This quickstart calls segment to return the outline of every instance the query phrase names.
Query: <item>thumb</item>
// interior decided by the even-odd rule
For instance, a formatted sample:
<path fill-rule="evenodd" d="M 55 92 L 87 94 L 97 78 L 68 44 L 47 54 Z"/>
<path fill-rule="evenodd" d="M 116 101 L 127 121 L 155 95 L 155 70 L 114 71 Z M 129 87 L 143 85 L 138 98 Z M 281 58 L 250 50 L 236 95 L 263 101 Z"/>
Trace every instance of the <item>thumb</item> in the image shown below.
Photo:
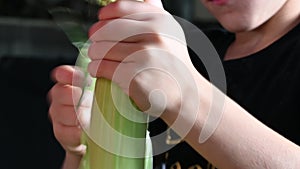
<path fill-rule="evenodd" d="M 163 9 L 163 5 L 161 0 L 144 0 L 144 2 L 148 3 L 155 6 L 160 8 Z"/>

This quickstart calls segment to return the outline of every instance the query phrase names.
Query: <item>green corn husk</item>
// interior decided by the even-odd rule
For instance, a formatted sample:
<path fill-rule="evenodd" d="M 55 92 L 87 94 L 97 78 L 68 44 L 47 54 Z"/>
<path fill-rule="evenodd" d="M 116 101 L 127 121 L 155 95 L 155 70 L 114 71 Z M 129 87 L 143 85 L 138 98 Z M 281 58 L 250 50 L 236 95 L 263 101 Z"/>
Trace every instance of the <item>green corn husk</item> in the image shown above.
<path fill-rule="evenodd" d="M 136 150 L 139 157 L 142 153 L 146 154 L 146 142 L 137 145 L 129 143 L 123 135 L 134 138 L 145 138 L 146 136 L 147 124 L 134 122 L 127 119 L 116 109 L 115 104 L 118 104 L 118 108 L 124 111 L 128 110 L 131 111 L 126 102 L 128 98 L 121 90 L 121 89 L 110 81 L 105 79 L 97 79 L 95 90 L 95 99 L 93 103 L 91 122 L 89 133 L 89 137 L 87 141 L 88 146 L 89 160 L 90 164 L 88 169 L 118 169 L 122 168 L 135 169 L 141 169 L 145 168 L 145 158 L 125 157 L 119 154 L 125 153 L 121 151 L 133 151 L 128 154 L 133 154 Z M 112 152 L 107 151 L 98 145 L 101 145 L 109 148 Z M 111 91 L 113 87 L 116 94 L 113 99 Z M 122 135 L 120 137 L 111 131 L 113 129 Z M 142 119 L 141 114 L 137 114 L 136 117 Z M 102 113 L 103 117 L 99 116 L 99 113 Z M 133 112 L 124 112 L 127 113 L 135 113 Z M 148 119 L 144 119 L 145 122 Z M 108 122 L 108 125 L 104 122 Z"/>
<path fill-rule="evenodd" d="M 145 138 L 149 136 L 147 132 L 147 116 L 144 115 L 134 110 L 128 97 L 117 85 L 106 79 L 97 79 L 95 84 L 94 95 L 90 125 L 88 131 L 83 136 L 83 142 L 87 144 L 87 152 L 83 158 L 80 169 L 137 169 L 152 169 L 152 146 L 149 138 L 146 140 L 133 143 L 126 141 L 126 136 L 132 138 Z M 106 5 L 115 0 L 103 0 L 99 1 L 101 5 Z M 144 121 L 144 123 L 135 122 L 128 119 L 123 116 L 124 114 L 139 121 Z M 81 67 L 86 67 L 87 60 L 81 59 Z M 121 135 L 116 135 L 114 131 L 115 131 Z M 119 110 L 122 111 L 123 115 L 120 114 Z"/>
<path fill-rule="evenodd" d="M 122 168 L 135 169 L 152 169 L 152 153 L 151 151 L 152 147 L 149 137 L 147 140 L 139 141 L 133 143 L 126 141 L 126 136 L 133 138 L 145 138 L 149 136 L 147 132 L 147 116 L 139 112 L 132 106 L 131 101 L 128 97 L 117 85 L 106 79 L 100 78 L 92 85 L 83 90 L 94 90 L 94 97 L 91 115 L 91 119 L 89 129 L 86 130 L 82 137 L 82 142 L 87 145 L 87 151 L 81 163 L 80 169 L 118 169 Z M 87 57 L 80 56 L 77 65 L 85 69 L 88 62 Z M 121 135 L 117 135 L 113 132 L 114 130 Z M 131 121 L 125 117 L 130 116 Z M 122 114 L 118 111 L 122 111 Z M 139 123 L 143 121 L 145 123 Z"/>

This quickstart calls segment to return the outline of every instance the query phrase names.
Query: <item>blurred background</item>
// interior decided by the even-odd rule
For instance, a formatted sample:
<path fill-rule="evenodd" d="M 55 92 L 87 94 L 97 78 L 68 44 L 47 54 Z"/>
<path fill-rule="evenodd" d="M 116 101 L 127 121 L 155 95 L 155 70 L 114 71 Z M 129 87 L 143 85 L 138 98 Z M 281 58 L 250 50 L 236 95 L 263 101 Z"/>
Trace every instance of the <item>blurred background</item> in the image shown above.
<path fill-rule="evenodd" d="M 0 143 L 1 147 L 0 160 L 0 169 L 17 169 L 21 168 L 40 169 L 59 169 L 65 154 L 54 137 L 52 131 L 51 123 L 48 117 L 48 110 L 47 93 L 53 84 L 49 76 L 52 69 L 58 65 L 65 64 L 74 64 L 77 57 L 77 52 L 76 48 L 72 46 L 68 38 L 61 28 L 57 25 L 49 11 L 62 7 L 72 12 L 58 15 L 67 15 L 71 20 L 75 20 L 86 27 L 95 21 L 97 11 L 99 7 L 83 0 L 0 0 L 0 76 L 1 80 L 0 87 L 1 91 L 0 100 L 0 120 L 1 136 Z M 195 23 L 202 28 L 218 26 L 213 17 L 203 8 L 198 0 L 163 0 L 166 9 L 171 13 L 184 18 Z"/>

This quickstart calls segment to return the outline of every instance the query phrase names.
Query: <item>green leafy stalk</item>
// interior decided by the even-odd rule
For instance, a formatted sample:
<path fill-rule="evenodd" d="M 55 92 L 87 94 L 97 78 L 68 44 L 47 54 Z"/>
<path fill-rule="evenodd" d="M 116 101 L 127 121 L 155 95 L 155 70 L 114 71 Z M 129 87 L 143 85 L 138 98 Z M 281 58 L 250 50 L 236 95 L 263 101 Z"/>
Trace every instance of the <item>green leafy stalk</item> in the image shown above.
<path fill-rule="evenodd" d="M 152 168 L 152 162 L 149 158 L 151 154 L 149 150 L 150 144 L 144 142 L 140 145 L 128 144 L 123 138 L 129 137 L 134 138 L 146 138 L 147 134 L 147 123 L 141 123 L 127 119 L 123 115 L 137 118 L 137 120 L 143 118 L 141 113 L 133 110 L 131 103 L 129 106 L 128 96 L 115 84 L 108 80 L 99 78 L 96 82 L 95 89 L 95 97 L 93 103 L 90 129 L 89 127 L 90 136 L 87 140 L 88 147 L 89 169 L 118 169 L 122 168 L 131 169 L 148 169 Z M 125 151 L 131 150 L 133 155 L 135 151 L 145 153 L 143 157 L 126 157 L 122 155 L 123 150 Z M 110 147 L 114 150 L 118 150 L 115 152 L 111 152 L 108 150 L 101 147 L 101 143 Z M 99 0 L 101 5 L 105 5 L 116 0 Z M 114 135 L 114 130 L 122 136 L 118 136 Z M 107 121 L 109 128 L 113 129 L 111 132 L 106 125 L 105 125 Z M 126 112 L 122 115 L 119 111 Z M 143 120 L 146 122 L 147 118 Z M 147 158 L 143 158 L 147 156 Z"/>
<path fill-rule="evenodd" d="M 134 157 L 125 157 L 122 155 L 123 151 L 132 151 L 128 153 L 133 155 L 135 150 L 139 153 L 137 154 L 146 153 L 146 142 L 139 145 L 131 144 L 126 141 L 126 137 L 137 138 L 146 138 L 147 124 L 143 123 L 134 122 L 126 118 L 129 113 L 138 113 L 128 106 L 128 96 L 122 92 L 120 88 L 109 80 L 103 79 L 97 79 L 95 90 L 95 97 L 92 110 L 92 115 L 90 129 L 90 139 L 88 139 L 89 156 L 90 164 L 90 169 L 118 169 L 122 168 L 135 169 L 141 169 L 145 168 L 145 158 L 143 157 L 138 158 Z M 136 117 L 139 122 L 142 117 L 140 113 L 130 117 Z M 100 146 L 102 146 L 110 148 L 110 150 L 106 150 Z M 117 109 L 122 111 L 126 117 L 123 116 Z M 121 135 L 116 135 L 113 130 L 119 134 Z M 100 117 L 98 113 L 102 113 Z M 144 119 L 145 122 L 148 119 Z"/>
<path fill-rule="evenodd" d="M 80 165 L 80 169 L 118 169 L 122 168 L 135 169 L 152 169 L 152 148 L 147 129 L 148 125 L 147 124 L 148 117 L 144 114 L 138 111 L 137 108 L 127 95 L 114 83 L 106 79 L 101 78 L 97 79 L 93 79 L 92 85 L 84 85 L 83 92 L 88 90 L 94 92 L 94 95 L 91 112 L 90 126 L 85 131 L 82 136 L 82 143 L 87 144 L 87 151 Z M 87 66 L 90 60 L 87 56 L 87 50 L 88 44 L 76 43 L 73 44 L 79 48 L 80 52 L 76 65 L 80 67 L 88 77 Z M 127 137 L 134 138 L 148 138 L 143 141 L 136 144 L 132 144 L 126 140 Z M 127 153 L 123 151 L 131 151 Z M 137 158 L 134 154 L 138 154 Z M 80 107 L 80 102 L 77 106 Z M 116 135 L 117 132 L 121 135 Z"/>

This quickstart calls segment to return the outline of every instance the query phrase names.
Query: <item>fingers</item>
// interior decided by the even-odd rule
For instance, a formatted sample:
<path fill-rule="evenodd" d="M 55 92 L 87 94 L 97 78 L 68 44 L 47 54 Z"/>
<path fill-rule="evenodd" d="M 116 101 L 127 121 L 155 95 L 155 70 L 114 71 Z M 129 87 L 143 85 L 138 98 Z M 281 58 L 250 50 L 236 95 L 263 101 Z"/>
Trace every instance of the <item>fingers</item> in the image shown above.
<path fill-rule="evenodd" d="M 80 88 L 68 85 L 58 83 L 50 90 L 49 95 L 51 102 L 51 104 L 49 110 L 49 116 L 53 123 L 57 123 L 68 126 L 72 126 L 79 125 L 75 123 L 77 123 L 77 119 L 75 111 L 75 108 L 78 102 L 82 92 Z"/>
<path fill-rule="evenodd" d="M 49 111 L 50 118 L 51 118 L 53 123 L 61 124 L 63 126 L 69 127 L 73 127 L 82 126 L 86 128 L 89 124 L 90 116 L 91 105 L 81 106 L 80 107 L 76 109 L 76 107 L 75 106 L 71 106 L 59 104 L 58 103 L 54 103 L 50 106 Z"/>
<path fill-rule="evenodd" d="M 54 85 L 54 86 L 50 91 L 49 93 L 51 101 L 60 104 L 72 106 L 77 105 L 80 99 L 82 91 L 82 89 L 78 87 L 74 86 L 58 83 Z"/>
<path fill-rule="evenodd" d="M 139 2 L 134 0 L 122 0 L 124 1 L 119 1 L 112 3 L 105 7 L 100 9 L 98 16 L 100 21 L 92 26 L 89 32 L 90 40 L 94 41 L 98 40 L 124 41 L 123 40 L 138 34 L 153 33 L 154 31 L 148 28 L 152 28 L 152 25 L 148 25 L 145 21 L 149 21 L 153 17 L 160 17 L 160 19 L 162 15 L 170 15 L 166 11 L 161 8 L 156 7 L 158 6 L 162 6 L 160 1 L 156 1 L 158 0 L 146 1 L 150 3 Z M 103 34 L 97 33 L 96 32 L 101 29 L 102 29 Z"/>
<path fill-rule="evenodd" d="M 140 40 L 136 38 L 132 38 L 136 35 L 145 34 L 145 33 L 154 32 L 148 29 L 152 27 L 146 25 L 148 24 L 137 20 L 131 19 L 121 18 L 117 18 L 119 19 L 100 21 L 98 22 L 91 27 L 89 31 L 89 39 L 93 42 L 103 41 L 124 42 L 135 42 Z"/>
<path fill-rule="evenodd" d="M 66 151 L 71 153 L 72 154 L 78 155 L 81 156 L 85 154 L 86 152 L 87 146 L 82 144 L 81 144 L 77 146 L 64 146 L 64 147 Z"/>
<path fill-rule="evenodd" d="M 56 138 L 65 149 L 67 151 L 69 151 L 73 153 L 78 154 L 78 152 L 75 153 L 73 149 L 79 146 L 80 145 L 81 129 L 80 129 L 72 98 L 72 94 L 66 94 L 65 96 L 65 93 L 69 93 L 72 89 L 71 90 L 69 85 L 57 84 L 51 90 L 52 102 L 49 109 L 49 115 L 52 121 L 53 126 L 53 130 Z M 57 94 L 62 93 L 62 96 Z M 67 92 L 63 91 L 67 89 Z M 79 152 L 83 152 L 82 150 Z"/>
<path fill-rule="evenodd" d="M 66 151 L 76 155 L 83 155 L 86 150 L 86 146 L 82 145 L 80 141 L 82 129 L 89 126 L 91 107 L 92 100 L 92 96 L 93 96 L 91 92 L 86 92 L 82 98 L 81 106 L 77 107 L 75 106 L 80 97 L 81 93 L 81 88 L 74 86 L 58 83 L 51 89 L 50 93 L 52 99 L 51 104 L 49 110 L 49 115 L 53 125 L 53 130 L 56 138 L 64 148 Z"/>
<path fill-rule="evenodd" d="M 118 62 L 106 60 L 94 60 L 96 61 L 91 61 L 88 67 L 88 69 L 91 75 L 99 78 L 103 78 L 108 79 L 112 81 L 121 87 L 126 94 L 129 94 L 129 89 L 130 83 L 135 76 L 135 74 L 139 71 L 137 66 L 133 63 L 129 62 Z"/>
<path fill-rule="evenodd" d="M 99 20 L 103 20 L 112 19 L 118 18 L 126 16 L 130 17 L 129 15 L 135 14 L 138 13 L 160 12 L 164 11 L 162 9 L 162 5 L 160 0 L 150 0 L 144 1 L 148 3 L 146 3 L 138 1 L 130 0 L 124 0 L 120 1 L 117 1 L 108 5 L 100 10 L 98 16 Z"/>
<path fill-rule="evenodd" d="M 57 67 L 52 71 L 51 75 L 53 80 L 57 82 L 59 82 L 65 84 L 72 84 L 72 81 L 73 75 L 75 71 L 76 70 L 72 67 L 67 65 L 63 65 L 58 67 Z"/>
<path fill-rule="evenodd" d="M 91 60 L 100 60 L 104 59 L 114 61 L 119 62 L 123 60 L 128 56 L 137 51 L 145 49 L 144 48 L 144 47 L 140 45 L 136 45 L 132 43 L 120 42 L 100 41 L 102 42 L 95 42 L 90 45 L 88 52 L 88 56 L 89 56 Z"/>
<path fill-rule="evenodd" d="M 76 113 L 75 106 L 71 106 L 54 103 L 54 105 L 53 103 L 49 109 L 49 112 L 51 119 L 55 119 L 55 123 L 58 123 L 64 126 L 70 127 L 77 126 L 79 125 L 78 120 Z"/>
<path fill-rule="evenodd" d="M 115 71 L 121 63 L 107 60 L 96 60 L 91 62 L 90 63 L 88 66 L 88 70 L 92 76 L 96 77 L 100 77 L 104 78 L 109 79 L 111 80 L 113 76 Z"/>
<path fill-rule="evenodd" d="M 157 34 L 168 36 L 173 35 L 177 35 L 178 28 L 178 24 L 170 14 L 162 13 L 148 12 L 150 13 L 138 13 L 130 16 L 130 18 L 128 17 L 119 18 L 107 20 L 101 20 L 92 26 L 89 31 L 89 40 L 93 42 L 105 41 L 120 42 L 126 42 L 130 43 L 137 42 L 149 41 L 153 39 L 153 37 L 158 37 L 152 35 L 159 35 Z"/>
<path fill-rule="evenodd" d="M 50 99 L 51 104 L 49 110 L 49 115 L 53 125 L 53 130 L 56 138 L 64 148 L 66 151 L 76 155 L 83 155 L 86 150 L 86 146 L 81 144 L 81 135 L 82 129 L 81 127 L 85 128 L 89 126 L 92 99 L 92 95 L 88 91 L 81 97 L 82 91 L 81 87 L 84 81 L 90 79 L 85 79 L 85 76 L 83 72 L 75 67 L 67 66 L 59 66 L 52 71 L 52 76 L 53 80 L 57 82 L 52 88 L 49 92 L 48 96 Z M 79 108 L 77 105 L 80 99 L 82 99 Z"/>
<path fill-rule="evenodd" d="M 65 126 L 59 123 L 54 123 L 53 126 L 54 134 L 56 138 L 65 149 L 67 150 L 78 146 L 81 145 L 81 132 L 82 132 L 80 127 L 76 126 L 70 126 L 72 127 Z"/>
<path fill-rule="evenodd" d="M 62 65 L 57 67 L 52 71 L 51 76 L 53 80 L 54 81 L 63 84 L 67 84 L 71 85 L 72 84 L 80 87 L 84 80 L 84 73 L 79 69 L 77 69 L 74 67 L 66 65 Z"/>

